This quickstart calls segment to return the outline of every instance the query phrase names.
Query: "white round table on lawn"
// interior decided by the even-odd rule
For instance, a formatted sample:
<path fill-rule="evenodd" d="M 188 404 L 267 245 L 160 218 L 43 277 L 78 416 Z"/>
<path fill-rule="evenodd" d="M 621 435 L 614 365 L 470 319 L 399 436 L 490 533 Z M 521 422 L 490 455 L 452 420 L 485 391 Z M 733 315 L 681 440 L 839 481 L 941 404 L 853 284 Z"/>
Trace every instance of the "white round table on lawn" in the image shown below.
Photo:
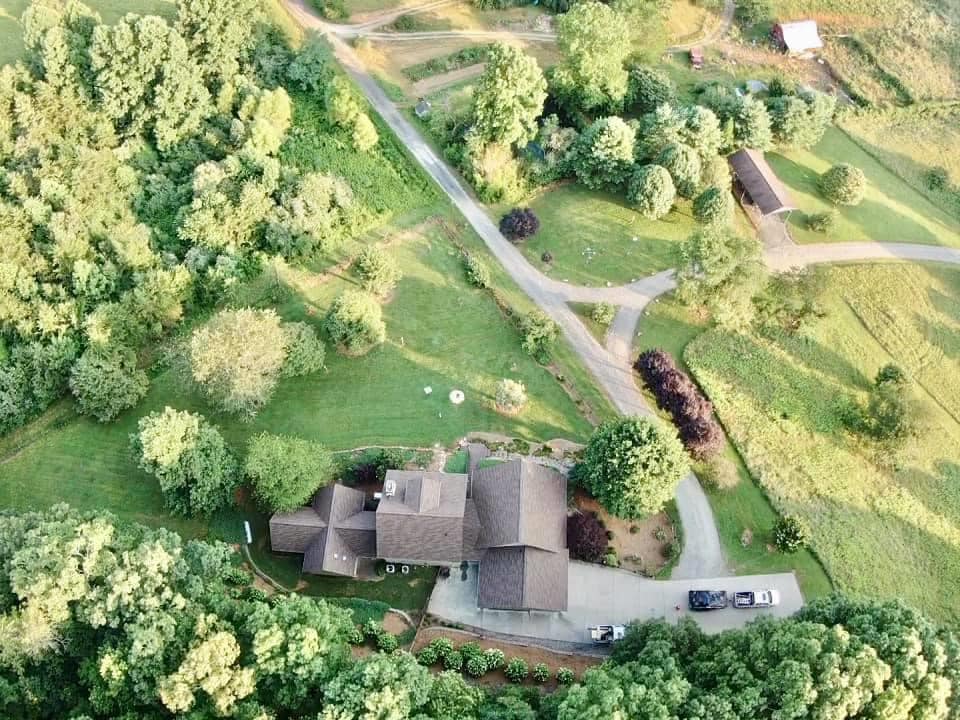
<path fill-rule="evenodd" d="M 452 404 L 458 405 L 464 402 L 465 398 L 464 393 L 460 390 L 455 389 L 450 391 L 449 395 L 449 399 Z"/>

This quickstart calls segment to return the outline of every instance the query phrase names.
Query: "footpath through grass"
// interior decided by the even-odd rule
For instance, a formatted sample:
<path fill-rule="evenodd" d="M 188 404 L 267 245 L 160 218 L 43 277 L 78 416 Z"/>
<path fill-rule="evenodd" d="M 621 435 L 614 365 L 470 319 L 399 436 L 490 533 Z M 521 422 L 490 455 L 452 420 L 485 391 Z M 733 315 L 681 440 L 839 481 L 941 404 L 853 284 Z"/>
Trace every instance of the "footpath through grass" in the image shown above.
<path fill-rule="evenodd" d="M 688 344 L 684 357 L 714 403 L 720 417 L 759 483 L 779 510 L 800 515 L 811 529 L 811 544 L 838 589 L 852 593 L 902 599 L 949 623 L 960 620 L 954 597 L 960 582 L 960 319 L 960 271 L 932 266 L 894 264 L 831 268 L 824 304 L 828 316 L 796 337 L 776 332 L 741 334 L 711 329 Z M 863 402 L 877 369 L 887 362 L 897 363 L 912 376 L 911 399 L 916 430 L 891 465 L 875 446 L 847 432 L 842 419 L 843 406 L 852 400 Z M 729 523 L 726 512 L 718 507 L 718 518 Z"/>
<path fill-rule="evenodd" d="M 800 210 L 790 216 L 790 232 L 798 243 L 809 243 L 865 241 L 931 244 L 960 247 L 960 221 L 946 213 L 892 172 L 850 139 L 842 130 L 832 126 L 821 142 L 812 149 L 766 154 L 769 164 L 788 188 Z M 823 198 L 817 187 L 818 177 L 833 164 L 847 162 L 863 170 L 869 182 L 865 198 L 857 207 L 839 207 L 838 221 L 827 234 L 813 232 L 806 227 L 806 215 L 827 211 L 833 206 Z"/>
<path fill-rule="evenodd" d="M 816 558 L 807 549 L 790 556 L 770 550 L 772 540 L 770 532 L 777 515 L 763 491 L 752 477 L 729 439 L 722 451 L 737 469 L 739 481 L 734 487 L 721 489 L 705 486 L 715 518 L 727 561 L 737 574 L 760 574 L 794 571 L 806 600 L 829 594 L 832 590 L 831 581 Z M 691 372 L 684 359 L 684 349 L 707 329 L 706 322 L 677 301 L 672 294 L 660 298 L 651 306 L 638 327 L 640 333 L 635 342 L 635 355 L 649 348 L 661 348 L 671 353 L 685 370 Z M 745 546 L 741 541 L 745 528 L 754 533 L 751 543 Z M 657 407 L 654 398 L 646 392 L 651 407 Z M 669 422 L 669 416 L 663 414 L 664 419 Z M 639 376 L 636 381 L 642 387 Z"/>

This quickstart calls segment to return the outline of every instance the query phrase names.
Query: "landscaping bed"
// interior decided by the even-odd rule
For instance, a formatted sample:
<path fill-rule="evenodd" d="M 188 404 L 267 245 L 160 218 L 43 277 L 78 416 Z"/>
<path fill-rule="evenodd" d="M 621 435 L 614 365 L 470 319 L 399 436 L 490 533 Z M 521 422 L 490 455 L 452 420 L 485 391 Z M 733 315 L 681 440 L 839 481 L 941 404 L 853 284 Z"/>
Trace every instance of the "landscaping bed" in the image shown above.
<path fill-rule="evenodd" d="M 487 639 L 477 634 L 461 630 L 453 630 L 443 627 L 423 627 L 417 634 L 411 650 L 415 653 L 427 646 L 436 638 L 448 638 L 457 646 L 470 641 L 477 642 L 483 650 L 493 648 L 502 650 L 508 658 L 522 658 L 531 669 L 538 663 L 545 663 L 552 670 L 550 680 L 540 685 L 549 691 L 557 688 L 555 676 L 557 668 L 564 667 L 573 670 L 577 679 L 582 678 L 584 672 L 591 667 L 601 664 L 603 658 L 594 656 L 573 654 L 551 651 L 540 647 L 506 642 L 495 639 Z M 480 678 L 473 681 L 481 685 L 490 686 L 500 686 L 513 683 L 506 678 L 502 670 L 488 672 Z M 534 685 L 534 681 L 529 677 L 523 684 Z"/>
<path fill-rule="evenodd" d="M 674 560 L 679 553 L 680 546 L 677 529 L 667 512 L 661 512 L 638 521 L 621 519 L 610 515 L 599 502 L 581 490 L 575 490 L 573 504 L 581 512 L 595 514 L 608 532 L 608 549 L 613 551 L 618 567 L 650 577 L 654 577 Z"/>

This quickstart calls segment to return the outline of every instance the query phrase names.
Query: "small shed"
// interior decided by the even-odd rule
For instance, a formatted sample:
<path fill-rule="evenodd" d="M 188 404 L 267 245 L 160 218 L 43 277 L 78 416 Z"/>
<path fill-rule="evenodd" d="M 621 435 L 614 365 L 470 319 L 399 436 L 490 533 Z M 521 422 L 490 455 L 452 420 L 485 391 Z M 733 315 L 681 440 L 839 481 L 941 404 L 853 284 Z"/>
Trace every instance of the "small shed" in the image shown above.
<path fill-rule="evenodd" d="M 430 102 L 423 98 L 420 98 L 417 103 L 414 109 L 415 114 L 418 118 L 422 119 L 428 116 L 431 110 L 432 106 Z"/>
<path fill-rule="evenodd" d="M 823 47 L 823 42 L 819 35 L 816 20 L 804 20 L 793 22 L 779 23 L 775 24 L 772 30 L 772 34 L 775 41 L 782 50 L 791 54 L 806 54 Z"/>
<path fill-rule="evenodd" d="M 702 69 L 704 62 L 704 57 L 702 48 L 698 47 L 692 47 L 689 52 L 690 60 L 692 68 L 697 70 Z"/>
<path fill-rule="evenodd" d="M 762 152 L 751 149 L 743 149 L 729 156 L 728 160 L 735 179 L 734 187 L 741 204 L 755 206 L 761 217 L 788 213 L 796 208 L 786 188 L 767 163 Z"/>

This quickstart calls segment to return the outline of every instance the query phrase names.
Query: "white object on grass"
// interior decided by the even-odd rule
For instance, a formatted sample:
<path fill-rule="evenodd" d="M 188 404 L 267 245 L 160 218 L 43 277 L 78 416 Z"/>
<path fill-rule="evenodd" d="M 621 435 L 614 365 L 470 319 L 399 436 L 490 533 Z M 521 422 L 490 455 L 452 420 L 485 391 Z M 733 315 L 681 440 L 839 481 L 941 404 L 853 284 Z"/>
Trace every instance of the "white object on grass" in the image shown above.
<path fill-rule="evenodd" d="M 251 527 L 249 521 L 244 521 L 244 525 L 246 537 L 246 541 L 248 545 L 252 544 L 252 532 Z"/>
<path fill-rule="evenodd" d="M 423 388 L 423 391 L 425 395 L 431 395 L 433 391 L 431 386 L 427 386 Z"/>
<path fill-rule="evenodd" d="M 458 405 L 464 402 L 465 398 L 464 394 L 461 390 L 455 389 L 450 391 L 449 395 L 449 399 L 452 404 Z"/>

